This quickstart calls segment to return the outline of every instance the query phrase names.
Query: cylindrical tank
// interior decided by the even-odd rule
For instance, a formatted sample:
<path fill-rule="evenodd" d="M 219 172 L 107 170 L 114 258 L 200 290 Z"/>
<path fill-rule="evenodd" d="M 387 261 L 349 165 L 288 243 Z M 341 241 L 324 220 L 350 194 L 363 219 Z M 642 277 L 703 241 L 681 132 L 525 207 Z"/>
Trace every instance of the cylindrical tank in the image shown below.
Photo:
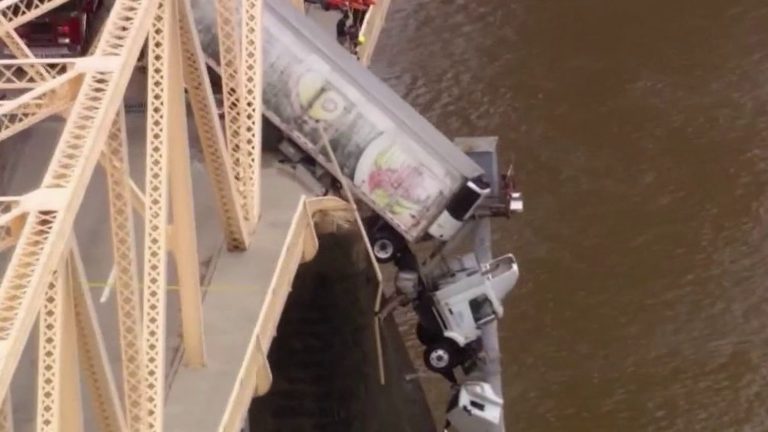
<path fill-rule="evenodd" d="M 202 47 L 204 52 L 218 63 L 218 44 L 215 0 L 190 0 L 198 31 Z M 236 17 L 238 28 L 240 18 Z M 240 0 L 235 3 L 240 4 Z"/>
<path fill-rule="evenodd" d="M 447 203 L 467 180 L 483 175 L 483 170 L 379 79 L 361 65 L 332 37 L 332 33 L 321 28 L 293 8 L 287 0 L 263 0 L 263 100 L 265 116 L 281 129 L 289 131 L 292 139 L 309 153 L 320 151 L 318 147 L 327 140 L 341 169 L 341 175 L 347 178 L 357 194 L 409 242 L 426 237 L 428 229 L 444 211 Z M 212 0 L 191 0 L 204 52 L 218 62 L 216 6 Z M 231 26 L 239 40 L 240 14 L 237 9 Z"/>

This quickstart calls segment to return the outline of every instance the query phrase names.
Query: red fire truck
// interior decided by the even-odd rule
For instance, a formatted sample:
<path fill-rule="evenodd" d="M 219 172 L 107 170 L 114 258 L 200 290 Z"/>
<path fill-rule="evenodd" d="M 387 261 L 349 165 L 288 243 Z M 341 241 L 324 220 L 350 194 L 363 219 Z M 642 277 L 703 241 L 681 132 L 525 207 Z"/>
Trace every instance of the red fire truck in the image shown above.
<path fill-rule="evenodd" d="M 71 55 L 75 56 L 84 54 L 87 50 L 95 28 L 94 21 L 96 14 L 102 6 L 102 0 L 70 0 L 53 10 L 16 28 L 17 32 L 36 57 L 64 56 Z M 11 54 L 6 46 L 2 46 L 2 54 Z"/>

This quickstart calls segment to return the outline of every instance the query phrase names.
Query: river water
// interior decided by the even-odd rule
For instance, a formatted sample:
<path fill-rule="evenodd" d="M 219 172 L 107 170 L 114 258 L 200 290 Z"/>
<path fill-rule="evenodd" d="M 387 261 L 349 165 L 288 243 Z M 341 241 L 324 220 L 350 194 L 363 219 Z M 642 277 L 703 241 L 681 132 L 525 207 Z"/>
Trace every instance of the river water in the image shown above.
<path fill-rule="evenodd" d="M 768 431 L 768 360 L 768 236 L 768 3 L 764 0 L 510 0 L 456 1 L 403 0 L 394 2 L 372 69 L 448 135 L 499 135 L 505 162 L 514 158 L 526 200 L 526 213 L 514 221 L 497 223 L 496 252 L 514 251 L 521 263 L 522 281 L 505 302 L 506 314 L 501 324 L 507 425 L 513 431 Z"/>

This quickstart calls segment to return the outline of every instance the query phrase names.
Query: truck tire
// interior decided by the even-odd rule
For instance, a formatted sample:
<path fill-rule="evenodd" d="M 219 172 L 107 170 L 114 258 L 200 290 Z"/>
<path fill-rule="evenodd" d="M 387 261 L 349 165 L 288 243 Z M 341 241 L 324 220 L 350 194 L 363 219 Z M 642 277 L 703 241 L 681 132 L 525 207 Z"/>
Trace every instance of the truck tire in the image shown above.
<path fill-rule="evenodd" d="M 424 362 L 427 368 L 432 371 L 441 374 L 451 373 L 456 366 L 460 363 L 460 349 L 455 342 L 445 338 L 441 338 L 440 340 L 430 345 L 425 349 L 423 357 Z"/>
<path fill-rule="evenodd" d="M 418 322 L 415 331 L 417 339 L 424 345 L 427 346 L 431 345 L 441 340 L 442 338 L 441 334 L 429 328 L 420 322 Z"/>
<path fill-rule="evenodd" d="M 370 238 L 372 250 L 377 261 L 382 264 L 391 262 L 397 255 L 401 246 L 401 240 L 398 235 L 390 230 L 377 230 L 371 234 Z"/>

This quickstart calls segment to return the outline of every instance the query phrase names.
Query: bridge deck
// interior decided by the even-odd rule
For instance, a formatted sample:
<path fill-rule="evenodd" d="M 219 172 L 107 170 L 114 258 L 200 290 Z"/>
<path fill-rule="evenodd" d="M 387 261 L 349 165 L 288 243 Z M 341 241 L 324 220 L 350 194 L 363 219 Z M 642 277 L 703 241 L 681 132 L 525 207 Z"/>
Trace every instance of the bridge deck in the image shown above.
<path fill-rule="evenodd" d="M 181 367 L 172 382 L 166 405 L 166 419 L 164 431 L 210 431 L 217 430 L 237 383 L 254 331 L 263 332 L 266 325 L 257 326 L 257 322 L 277 318 L 268 316 L 267 309 L 273 306 L 270 302 L 283 302 L 278 293 L 268 292 L 276 273 L 284 243 L 290 240 L 289 233 L 293 217 L 299 207 L 302 197 L 307 191 L 296 179 L 270 161 L 266 163 L 263 171 L 262 214 L 250 247 L 246 252 L 224 252 L 217 257 L 203 305 L 204 327 L 206 338 L 207 364 L 205 368 L 197 369 Z"/>

